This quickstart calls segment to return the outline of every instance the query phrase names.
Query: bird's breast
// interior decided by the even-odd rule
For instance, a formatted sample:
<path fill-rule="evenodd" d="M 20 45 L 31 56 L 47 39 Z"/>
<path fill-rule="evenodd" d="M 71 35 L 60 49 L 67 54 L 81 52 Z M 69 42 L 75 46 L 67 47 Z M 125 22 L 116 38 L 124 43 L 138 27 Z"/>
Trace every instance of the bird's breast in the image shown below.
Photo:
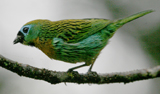
<path fill-rule="evenodd" d="M 55 53 L 54 48 L 52 45 L 52 39 L 49 39 L 37 38 L 35 42 L 35 47 L 36 47 L 42 51 L 44 53 L 50 58 L 54 58 L 55 57 Z"/>

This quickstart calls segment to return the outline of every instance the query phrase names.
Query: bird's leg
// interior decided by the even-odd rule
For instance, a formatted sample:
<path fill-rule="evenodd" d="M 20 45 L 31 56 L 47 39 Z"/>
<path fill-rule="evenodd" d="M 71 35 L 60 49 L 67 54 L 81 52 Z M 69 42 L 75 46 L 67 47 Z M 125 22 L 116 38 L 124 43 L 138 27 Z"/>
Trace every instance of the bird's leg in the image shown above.
<path fill-rule="evenodd" d="M 79 66 L 71 68 L 66 72 L 71 72 L 75 69 L 85 66 L 87 66 L 87 64 L 84 64 Z"/>
<path fill-rule="evenodd" d="M 89 69 L 87 73 L 87 74 L 97 76 L 98 78 L 98 76 L 97 72 L 93 71 L 91 71 L 92 67 L 93 67 L 94 63 L 95 60 L 94 60 Z"/>
<path fill-rule="evenodd" d="M 71 72 L 75 69 L 80 68 L 86 66 L 88 66 L 88 64 L 87 62 L 85 62 L 85 64 L 75 67 L 69 69 L 67 72 Z M 93 72 L 91 70 L 98 55 L 89 62 L 93 62 L 92 63 L 89 63 L 90 64 L 92 64 L 91 65 L 87 73 Z"/>
<path fill-rule="evenodd" d="M 91 72 L 92 66 L 93 68 L 94 63 L 93 62 L 88 70 L 88 73 Z"/>
<path fill-rule="evenodd" d="M 88 73 L 93 71 L 91 71 L 91 70 L 97 57 L 98 55 L 92 60 L 92 62 L 90 68 L 88 69 Z"/>
<path fill-rule="evenodd" d="M 91 70 L 94 64 L 94 62 L 93 62 L 90 67 L 87 73 L 89 75 L 91 75 L 95 77 L 99 77 L 97 73 L 98 72 L 92 71 Z M 94 61 L 95 61 L 95 60 L 94 59 Z"/>

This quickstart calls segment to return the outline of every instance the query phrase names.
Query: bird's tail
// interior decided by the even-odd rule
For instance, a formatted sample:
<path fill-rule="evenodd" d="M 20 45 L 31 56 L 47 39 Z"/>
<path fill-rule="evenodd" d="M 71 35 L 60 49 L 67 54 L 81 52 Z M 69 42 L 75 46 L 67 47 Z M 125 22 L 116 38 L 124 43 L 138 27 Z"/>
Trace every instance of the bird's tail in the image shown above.
<path fill-rule="evenodd" d="M 147 10 L 145 11 L 140 12 L 136 14 L 135 14 L 123 19 L 117 20 L 111 23 L 107 26 L 107 31 L 109 31 L 109 32 L 114 34 L 115 31 L 122 26 L 127 23 L 138 18 L 150 13 L 154 11 L 155 10 Z"/>

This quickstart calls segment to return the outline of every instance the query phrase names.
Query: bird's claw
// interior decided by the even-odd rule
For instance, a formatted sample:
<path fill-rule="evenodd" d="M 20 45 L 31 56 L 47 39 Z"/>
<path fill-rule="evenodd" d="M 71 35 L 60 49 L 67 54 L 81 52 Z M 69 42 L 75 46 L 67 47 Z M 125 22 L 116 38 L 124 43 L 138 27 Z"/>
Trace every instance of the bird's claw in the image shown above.
<path fill-rule="evenodd" d="M 72 72 L 73 72 L 73 69 L 68 69 L 67 73 Z"/>
<path fill-rule="evenodd" d="M 88 71 L 87 74 L 90 75 L 98 76 L 97 72 L 93 71 Z"/>

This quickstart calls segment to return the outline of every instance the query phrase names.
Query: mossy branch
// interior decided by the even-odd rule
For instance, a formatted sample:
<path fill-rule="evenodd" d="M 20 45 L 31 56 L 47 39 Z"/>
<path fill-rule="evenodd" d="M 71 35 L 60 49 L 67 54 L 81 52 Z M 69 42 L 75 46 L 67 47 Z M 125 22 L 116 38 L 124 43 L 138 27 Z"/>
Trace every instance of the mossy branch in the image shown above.
<path fill-rule="evenodd" d="M 160 77 L 160 66 L 157 66 L 153 68 L 137 70 L 130 71 L 126 72 L 108 73 L 102 74 L 98 74 L 95 72 L 88 73 L 84 74 L 80 74 L 77 72 L 76 71 L 68 73 L 66 72 L 61 72 L 53 71 L 45 69 L 42 69 L 30 66 L 30 65 L 23 64 L 10 60 L 6 58 L 1 55 L 0 56 L 0 66 L 13 72 L 18 74 L 18 75 L 27 77 L 35 79 L 42 80 L 46 81 L 52 84 L 55 84 L 63 82 L 66 83 L 66 82 L 82 84 L 86 83 L 91 84 L 100 84 L 117 83 L 127 83 L 142 80 L 151 79 L 155 78 Z"/>

